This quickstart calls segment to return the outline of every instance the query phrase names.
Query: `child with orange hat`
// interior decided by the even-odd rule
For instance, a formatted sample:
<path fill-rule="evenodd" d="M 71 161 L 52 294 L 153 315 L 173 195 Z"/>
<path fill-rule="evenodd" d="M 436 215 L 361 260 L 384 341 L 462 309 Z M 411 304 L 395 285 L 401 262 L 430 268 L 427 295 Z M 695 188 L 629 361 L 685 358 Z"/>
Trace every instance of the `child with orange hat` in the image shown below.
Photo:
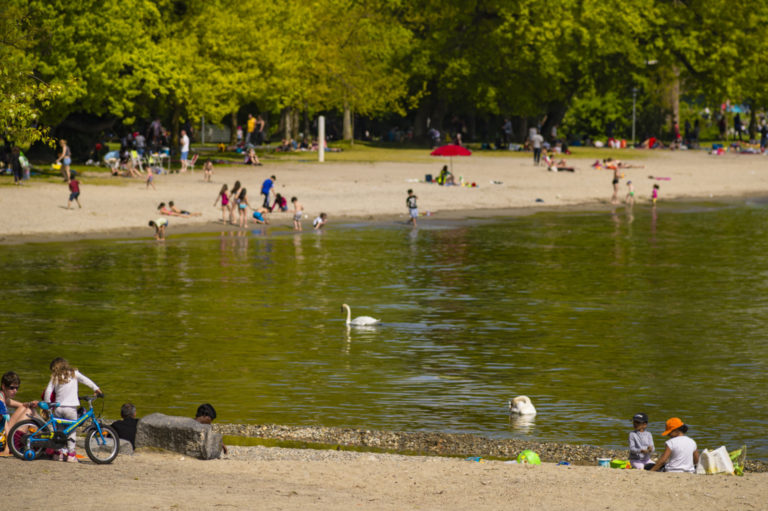
<path fill-rule="evenodd" d="M 666 429 L 661 436 L 668 436 L 671 438 L 665 443 L 666 447 L 665 451 L 657 462 L 650 470 L 655 471 L 663 470 L 667 472 L 682 472 L 695 473 L 695 468 L 699 461 L 699 455 L 696 442 L 685 434 L 689 429 L 680 418 L 674 417 L 666 420 Z"/>

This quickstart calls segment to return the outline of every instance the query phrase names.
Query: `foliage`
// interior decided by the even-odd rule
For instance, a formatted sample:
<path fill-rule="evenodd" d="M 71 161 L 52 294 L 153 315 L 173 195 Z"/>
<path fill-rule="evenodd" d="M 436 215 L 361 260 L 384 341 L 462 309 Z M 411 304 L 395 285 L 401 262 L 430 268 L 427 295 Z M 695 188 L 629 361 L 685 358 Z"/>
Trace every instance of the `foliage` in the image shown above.
<path fill-rule="evenodd" d="M 633 87 L 639 90 L 638 104 L 648 130 L 654 131 L 671 84 L 680 83 L 684 94 L 709 104 L 747 100 L 759 107 L 768 105 L 768 94 L 762 86 L 768 74 L 768 2 L 733 0 L 465 0 L 184 0 L 6 0 L 0 19 L 0 93 L 1 127 L 18 139 L 34 140 L 43 136 L 41 125 L 56 125 L 78 112 L 129 124 L 161 115 L 176 125 L 182 120 L 219 119 L 251 103 L 273 113 L 287 108 L 311 112 L 351 110 L 363 116 L 404 115 L 417 108 L 425 126 L 427 116 L 439 121 L 450 115 L 503 115 L 558 122 L 564 115 L 571 130 L 600 133 L 610 121 L 626 133 Z"/>
<path fill-rule="evenodd" d="M 51 103 L 61 92 L 61 87 L 41 81 L 34 73 L 34 60 L 27 50 L 31 46 L 35 33 L 30 27 L 29 13 L 25 2 L 21 0 L 8 0 L 0 12 L 0 136 L 23 148 L 27 147 L 34 142 L 40 140 L 51 143 L 47 128 L 39 123 L 42 113 L 50 107 Z"/>

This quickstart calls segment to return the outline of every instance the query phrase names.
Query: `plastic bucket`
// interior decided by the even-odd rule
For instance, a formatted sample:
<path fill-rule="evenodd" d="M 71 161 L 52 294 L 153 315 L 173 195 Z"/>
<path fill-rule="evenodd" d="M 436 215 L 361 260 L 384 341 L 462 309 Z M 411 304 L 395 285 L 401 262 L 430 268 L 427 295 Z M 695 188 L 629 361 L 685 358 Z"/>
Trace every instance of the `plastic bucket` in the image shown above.
<path fill-rule="evenodd" d="M 610 467 L 611 458 L 599 458 L 597 459 L 598 463 L 598 466 L 606 468 Z"/>

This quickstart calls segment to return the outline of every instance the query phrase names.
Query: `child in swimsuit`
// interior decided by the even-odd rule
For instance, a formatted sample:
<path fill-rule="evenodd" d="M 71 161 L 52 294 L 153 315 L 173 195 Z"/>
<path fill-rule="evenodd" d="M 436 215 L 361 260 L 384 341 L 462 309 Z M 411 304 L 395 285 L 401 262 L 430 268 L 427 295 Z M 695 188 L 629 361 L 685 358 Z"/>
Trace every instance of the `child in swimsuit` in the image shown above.
<path fill-rule="evenodd" d="M 247 199 L 247 189 L 243 188 L 238 197 L 237 201 L 237 205 L 239 213 L 239 223 L 240 227 L 247 227 L 247 222 L 246 209 L 250 206 Z"/>
<path fill-rule="evenodd" d="M 203 167 L 204 173 L 204 181 L 207 182 L 211 182 L 211 180 L 213 172 L 213 166 L 212 161 L 209 157 L 205 162 Z"/>
<path fill-rule="evenodd" d="M 241 186 L 240 182 L 236 181 L 229 195 L 229 199 L 230 223 L 235 224 L 234 214 L 236 209 L 238 205 L 237 199 Z"/>
<path fill-rule="evenodd" d="M 294 230 L 298 231 L 302 231 L 301 221 L 303 214 L 303 207 L 298 201 L 297 197 L 292 197 L 291 201 L 294 206 L 294 215 L 293 220 Z"/>
<path fill-rule="evenodd" d="M 657 201 L 658 197 L 658 192 L 660 188 L 659 184 L 654 184 L 653 186 L 652 197 L 652 201 L 653 205 L 655 205 Z"/>
<path fill-rule="evenodd" d="M 629 180 L 627 182 L 628 192 L 625 199 L 625 202 L 630 205 L 634 205 L 635 199 L 635 194 L 632 182 L 633 181 Z"/>
<path fill-rule="evenodd" d="M 228 188 L 227 184 L 223 184 L 221 189 L 213 205 L 215 208 L 219 201 L 221 204 L 222 219 L 221 217 L 222 222 L 226 222 L 225 216 L 228 209 L 229 200 L 227 192 Z"/>

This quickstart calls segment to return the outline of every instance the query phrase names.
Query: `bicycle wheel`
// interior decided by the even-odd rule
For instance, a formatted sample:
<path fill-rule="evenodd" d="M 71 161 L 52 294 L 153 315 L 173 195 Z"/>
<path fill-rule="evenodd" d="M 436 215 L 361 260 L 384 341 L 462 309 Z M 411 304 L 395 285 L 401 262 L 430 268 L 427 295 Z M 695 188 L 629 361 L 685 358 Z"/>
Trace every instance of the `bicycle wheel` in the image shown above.
<path fill-rule="evenodd" d="M 31 435 L 35 435 L 34 438 L 41 438 L 39 431 L 45 425 L 42 421 L 35 419 L 28 419 L 19 422 L 14 425 L 9 432 L 8 437 L 9 451 L 16 457 L 20 459 L 25 459 L 25 452 L 31 450 L 34 454 L 34 458 L 31 459 L 37 458 L 39 454 L 45 447 L 45 442 L 30 442 L 28 449 L 27 440 Z"/>
<path fill-rule="evenodd" d="M 101 435 L 95 427 L 94 427 L 87 432 L 85 438 L 85 449 L 88 456 L 94 463 L 101 464 L 107 464 L 112 462 L 117 456 L 119 452 L 119 437 L 116 431 L 112 427 L 101 424 Z"/>

